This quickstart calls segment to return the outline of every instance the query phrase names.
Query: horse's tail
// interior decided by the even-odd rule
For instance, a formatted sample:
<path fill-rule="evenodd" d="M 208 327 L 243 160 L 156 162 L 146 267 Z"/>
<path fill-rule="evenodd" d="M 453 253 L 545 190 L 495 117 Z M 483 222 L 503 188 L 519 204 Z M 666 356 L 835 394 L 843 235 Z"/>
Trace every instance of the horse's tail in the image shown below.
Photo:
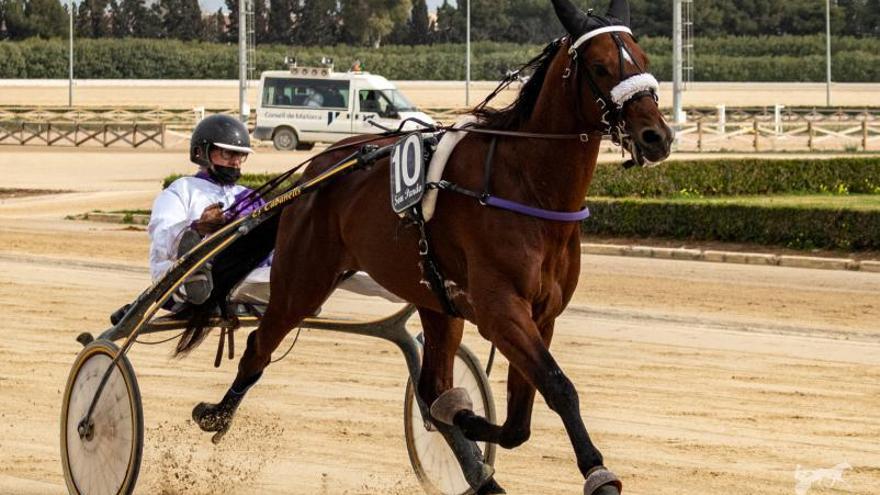
<path fill-rule="evenodd" d="M 231 316 L 226 314 L 228 296 L 238 283 L 249 273 L 267 259 L 275 245 L 280 216 L 279 212 L 231 244 L 216 256 L 212 262 L 211 272 L 214 284 L 212 294 L 205 303 L 193 307 L 185 329 L 176 347 L 175 356 L 182 356 L 187 354 L 198 346 L 207 336 L 211 328 L 210 321 L 217 313 L 218 307 L 223 316 Z"/>

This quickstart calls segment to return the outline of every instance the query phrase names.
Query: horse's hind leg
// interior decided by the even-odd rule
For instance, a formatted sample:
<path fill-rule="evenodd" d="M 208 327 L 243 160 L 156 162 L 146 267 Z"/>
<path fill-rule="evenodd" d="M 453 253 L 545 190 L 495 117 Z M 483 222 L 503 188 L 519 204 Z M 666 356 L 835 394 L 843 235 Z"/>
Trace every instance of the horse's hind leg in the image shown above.
<path fill-rule="evenodd" d="M 418 308 L 423 327 L 425 340 L 422 367 L 418 387 L 418 395 L 428 405 L 434 404 L 439 396 L 453 387 L 454 358 L 462 337 L 464 321 L 450 316 L 423 308 Z M 465 475 L 469 481 L 473 479 L 479 486 L 475 487 L 478 495 L 506 493 L 495 481 L 488 466 L 484 466 L 483 460 L 478 448 L 473 442 L 465 442 L 470 448 L 469 454 L 474 459 L 462 468 L 466 471 L 471 470 L 470 476 Z M 449 442 L 454 435 L 461 437 L 462 433 L 453 426 L 434 421 L 438 429 Z"/>
<path fill-rule="evenodd" d="M 258 327 L 248 335 L 246 348 L 239 362 L 238 371 L 235 379 L 219 404 L 200 403 L 193 409 L 193 419 L 205 431 L 215 431 L 213 442 L 217 442 L 229 428 L 233 415 L 247 392 L 259 379 L 271 360 L 271 356 L 288 333 L 306 317 L 315 313 L 334 290 L 340 273 L 341 252 L 336 252 L 325 244 L 319 253 L 305 253 L 292 249 L 276 253 L 272 269 L 270 299 L 267 310 Z M 311 261 L 307 263 L 300 263 L 298 268 L 293 265 L 295 259 Z"/>

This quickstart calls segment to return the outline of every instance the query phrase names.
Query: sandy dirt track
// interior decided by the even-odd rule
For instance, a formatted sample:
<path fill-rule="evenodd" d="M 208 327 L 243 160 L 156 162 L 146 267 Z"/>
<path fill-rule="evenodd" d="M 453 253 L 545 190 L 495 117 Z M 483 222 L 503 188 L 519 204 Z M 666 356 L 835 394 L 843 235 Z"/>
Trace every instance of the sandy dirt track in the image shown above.
<path fill-rule="evenodd" d="M 201 106 L 209 108 L 238 108 L 238 81 L 220 81 L 207 83 L 164 81 L 159 85 L 138 81 L 115 81 L 111 83 L 91 80 L 78 83 L 74 89 L 74 103 L 78 106 L 143 106 L 169 108 L 191 108 Z M 721 104 L 729 106 L 771 106 L 777 104 L 792 106 L 826 106 L 826 85 L 819 83 L 701 83 L 691 83 L 683 98 L 684 107 L 714 107 Z M 465 104 L 465 87 L 463 81 L 398 81 L 397 85 L 417 106 L 431 108 L 457 108 L 475 105 L 493 90 L 497 83 L 492 81 L 472 82 L 469 105 Z M 50 105 L 59 106 L 68 104 L 68 81 L 40 81 L 34 84 L 13 80 L 0 81 L 0 105 Z M 834 83 L 832 87 L 832 103 L 836 106 L 880 106 L 880 83 Z M 661 83 L 660 102 L 662 106 L 672 107 L 672 83 Z M 498 95 L 497 105 L 507 104 L 515 97 L 518 87 L 514 86 Z M 251 109 L 256 107 L 258 96 L 257 84 L 253 83 L 247 94 Z"/>
<path fill-rule="evenodd" d="M 622 476 L 629 494 L 794 494 L 796 468 L 828 468 L 845 460 L 853 466 L 838 489 L 815 487 L 809 494 L 880 494 L 880 278 L 878 274 L 586 256 L 575 301 L 558 322 L 553 351 L 580 393 L 582 414 L 609 466 Z M 273 366 L 247 399 L 230 434 L 216 447 L 187 419 L 195 402 L 220 398 L 234 373 L 234 361 L 212 369 L 215 336 L 185 361 L 170 358 L 171 344 L 135 347 L 131 357 L 140 381 L 146 421 L 146 442 L 139 494 L 279 493 L 310 494 L 420 494 L 404 447 L 401 416 L 405 377 L 404 362 L 392 346 L 365 338 L 307 331 L 289 358 Z M 0 348 L 0 494 L 43 494 L 64 492 L 58 449 L 58 420 L 61 396 L 69 367 L 80 347 L 73 339 L 80 331 L 105 329 L 107 315 L 147 286 L 147 234 L 121 226 L 64 220 L 64 216 L 94 209 L 147 208 L 165 173 L 192 171 L 178 155 L 168 153 L 106 152 L 12 152 L 0 148 L 3 187 L 62 189 L 75 192 L 0 200 L 0 315 L 4 322 Z M 496 478 L 513 494 L 581 493 L 580 477 L 559 418 L 538 399 L 531 441 L 515 451 L 499 451 Z M 393 307 L 343 293 L 325 306 L 326 313 L 365 317 L 390 311 Z M 500 418 L 505 417 L 505 363 L 502 359 L 491 376 Z M 268 152 L 248 165 L 278 171 L 291 164 Z M 484 361 L 489 347 L 469 326 L 465 340 Z"/>

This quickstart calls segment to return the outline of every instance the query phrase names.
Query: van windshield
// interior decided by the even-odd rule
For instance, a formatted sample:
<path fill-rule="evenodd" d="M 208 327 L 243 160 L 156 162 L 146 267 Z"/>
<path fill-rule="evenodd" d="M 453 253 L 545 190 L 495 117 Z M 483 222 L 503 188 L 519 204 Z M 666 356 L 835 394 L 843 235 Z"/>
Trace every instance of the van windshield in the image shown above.
<path fill-rule="evenodd" d="M 417 111 L 417 109 L 398 89 L 389 89 L 380 91 L 391 103 L 397 111 Z"/>

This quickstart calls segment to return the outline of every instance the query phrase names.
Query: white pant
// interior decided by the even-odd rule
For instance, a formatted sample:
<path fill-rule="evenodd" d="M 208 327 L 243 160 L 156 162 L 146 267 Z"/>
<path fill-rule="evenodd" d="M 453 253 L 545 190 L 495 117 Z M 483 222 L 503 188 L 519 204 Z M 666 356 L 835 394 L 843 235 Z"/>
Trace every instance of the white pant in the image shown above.
<path fill-rule="evenodd" d="M 270 289 L 269 283 L 271 267 L 260 267 L 249 273 L 232 292 L 231 300 L 237 302 L 263 305 L 268 304 Z M 395 303 L 401 303 L 406 302 L 383 288 L 363 272 L 357 272 L 338 285 L 337 289 L 346 290 L 361 295 L 379 297 Z"/>

